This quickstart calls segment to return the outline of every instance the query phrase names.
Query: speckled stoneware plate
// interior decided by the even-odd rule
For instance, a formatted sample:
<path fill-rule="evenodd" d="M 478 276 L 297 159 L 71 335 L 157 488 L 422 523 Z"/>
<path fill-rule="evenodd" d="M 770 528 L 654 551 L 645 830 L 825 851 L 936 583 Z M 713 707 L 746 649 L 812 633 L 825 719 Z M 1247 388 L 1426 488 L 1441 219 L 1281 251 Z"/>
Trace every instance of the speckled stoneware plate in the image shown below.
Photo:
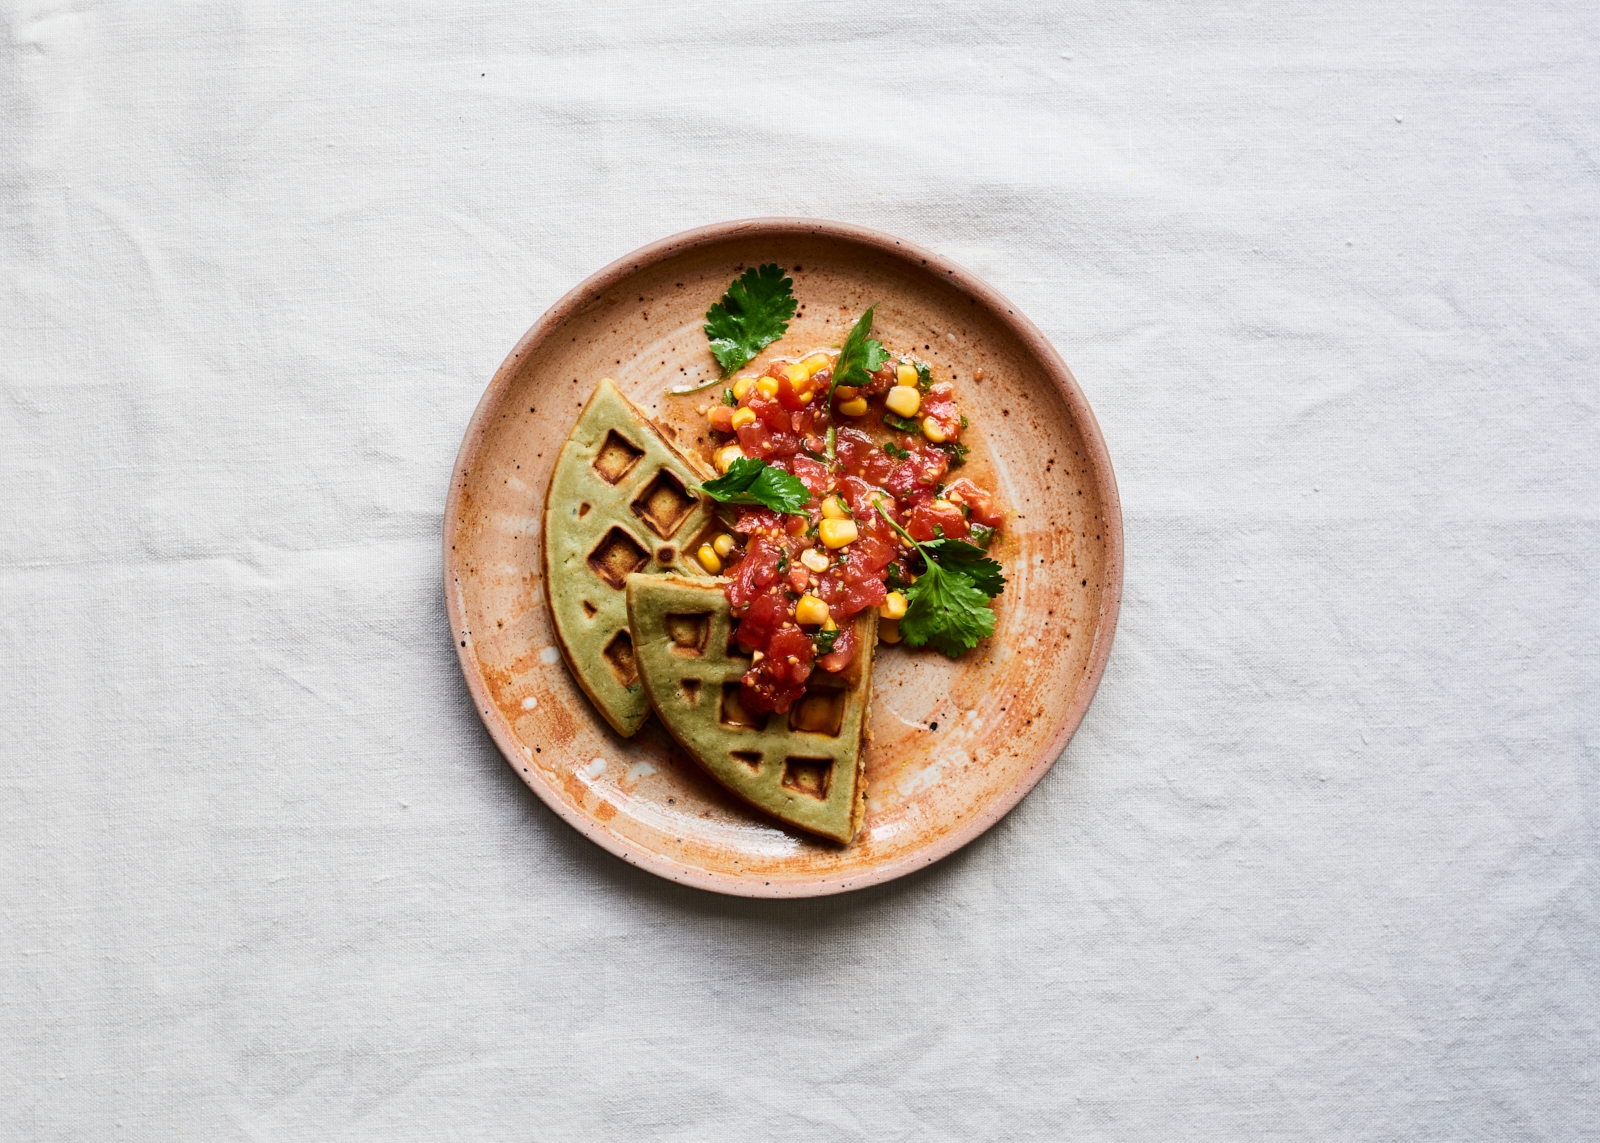
<path fill-rule="evenodd" d="M 881 883 L 928 865 L 974 839 L 1020 801 L 1058 757 L 1089 706 L 1109 653 L 1122 586 L 1122 526 L 1113 471 L 1095 418 L 1071 374 L 1041 333 L 992 288 L 931 252 L 876 231 L 810 219 L 755 219 L 704 227 L 645 247 L 594 274 L 543 315 L 499 368 L 476 410 L 457 459 L 445 515 L 444 561 L 447 608 L 468 687 L 494 740 L 523 780 L 571 826 L 618 857 L 670 880 L 728 894 L 769 897 L 824 895 Z M 651 718 L 631 740 L 612 732 L 568 674 L 552 633 L 540 578 L 540 521 L 552 464 L 597 380 L 608 375 L 686 451 L 706 451 L 705 394 L 668 397 L 667 388 L 715 376 L 702 326 L 706 309 L 744 268 L 769 261 L 789 269 L 801 308 L 787 335 L 751 365 L 837 343 L 867 305 L 877 305 L 874 334 L 894 351 L 914 351 L 954 384 L 973 428 L 961 438 L 973 449 L 965 475 L 994 490 L 1010 514 L 996 554 L 1008 575 L 993 638 L 955 663 L 931 651 L 881 645 L 876 663 L 867 761 L 868 809 L 857 840 L 843 848 L 767 821 L 719 790 Z"/>

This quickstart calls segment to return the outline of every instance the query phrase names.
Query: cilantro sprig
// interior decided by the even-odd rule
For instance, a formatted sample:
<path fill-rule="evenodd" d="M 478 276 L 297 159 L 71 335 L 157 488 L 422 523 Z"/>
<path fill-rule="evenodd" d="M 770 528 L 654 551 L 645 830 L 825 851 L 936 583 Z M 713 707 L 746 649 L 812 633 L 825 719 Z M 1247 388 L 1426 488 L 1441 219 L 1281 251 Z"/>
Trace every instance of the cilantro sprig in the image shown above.
<path fill-rule="evenodd" d="M 707 310 L 704 330 L 721 371 L 719 376 L 705 382 L 668 389 L 671 395 L 690 394 L 714 385 L 751 360 L 763 349 L 785 333 L 797 309 L 797 302 L 792 293 L 793 282 L 785 269 L 774 263 L 748 269 L 731 283 L 724 295 Z"/>
<path fill-rule="evenodd" d="M 859 388 L 870 384 L 870 374 L 880 370 L 891 357 L 878 340 L 870 338 L 875 306 L 868 308 L 846 336 L 833 366 L 831 379 L 824 404 L 831 418 L 832 403 L 834 392 L 841 384 Z M 837 434 L 831 422 L 825 434 L 827 460 L 830 464 L 835 456 Z"/>
<path fill-rule="evenodd" d="M 721 300 L 707 310 L 704 331 L 710 340 L 710 347 L 725 376 L 749 362 L 764 348 L 784 334 L 797 309 L 797 303 L 792 292 L 792 280 L 784 269 L 775 264 L 767 264 L 747 270 L 731 284 Z"/>
<path fill-rule="evenodd" d="M 929 644 L 953 660 L 977 645 L 979 641 L 993 634 L 996 619 L 989 601 L 1003 592 L 1005 581 L 1000 564 L 986 556 L 982 549 L 960 540 L 946 538 L 918 543 L 877 504 L 878 513 L 922 556 L 927 570 L 906 588 L 907 610 L 900 622 L 900 633 L 909 647 Z"/>
<path fill-rule="evenodd" d="M 870 374 L 883 368 L 890 356 L 878 340 L 870 338 L 875 307 L 868 308 L 847 335 L 841 346 L 839 357 L 834 365 L 829 395 L 841 384 L 854 387 L 865 387 L 871 382 Z"/>
<path fill-rule="evenodd" d="M 811 498 L 811 493 L 799 479 L 784 470 L 768 465 L 765 461 L 747 457 L 741 457 L 734 460 L 724 475 L 702 485 L 699 490 L 722 503 L 763 506 L 780 513 L 799 514 Z"/>

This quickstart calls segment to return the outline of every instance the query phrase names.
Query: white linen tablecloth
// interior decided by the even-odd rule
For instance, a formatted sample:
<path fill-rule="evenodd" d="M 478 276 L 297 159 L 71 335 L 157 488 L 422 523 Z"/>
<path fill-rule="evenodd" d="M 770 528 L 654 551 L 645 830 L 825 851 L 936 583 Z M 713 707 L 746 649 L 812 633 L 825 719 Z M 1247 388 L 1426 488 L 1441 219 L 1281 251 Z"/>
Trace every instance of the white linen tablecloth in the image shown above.
<path fill-rule="evenodd" d="M 1600 9 L 1585 3 L 910 4 L 184 3 L 2 0 L 0 44 L 0 1136 L 8 1140 L 621 1139 L 1585 1140 L 1600 1134 L 1600 382 Z M 1126 599 L 1108 674 L 1076 741 L 1025 804 L 978 843 L 918 877 L 842 898 L 790 904 L 724 899 L 660 882 L 586 843 L 524 789 L 483 733 L 461 680 L 441 604 L 439 538 L 449 467 L 490 374 L 529 323 L 583 276 L 641 244 L 702 222 L 764 214 L 811 214 L 879 227 L 950 254 L 1004 291 L 1053 338 L 1097 409 L 1119 477 L 1127 529 Z"/>

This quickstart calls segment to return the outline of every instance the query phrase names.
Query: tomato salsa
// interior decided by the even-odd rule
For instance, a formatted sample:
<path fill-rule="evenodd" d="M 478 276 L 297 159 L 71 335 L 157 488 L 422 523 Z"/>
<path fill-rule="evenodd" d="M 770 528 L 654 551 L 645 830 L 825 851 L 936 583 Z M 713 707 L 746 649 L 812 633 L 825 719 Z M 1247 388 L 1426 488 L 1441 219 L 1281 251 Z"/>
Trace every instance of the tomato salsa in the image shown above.
<path fill-rule="evenodd" d="M 740 456 L 760 459 L 797 477 L 812 497 L 800 514 L 783 514 L 764 507 L 742 507 L 729 532 L 700 548 L 697 557 L 708 572 L 729 576 L 725 591 L 737 623 L 736 642 L 753 657 L 741 687 L 742 702 L 753 713 L 786 712 L 804 693 L 814 671 L 844 672 L 860 652 L 854 618 L 868 608 L 879 608 L 881 638 L 898 643 L 898 624 L 908 605 L 900 589 L 915 581 L 915 556 L 878 509 L 917 540 L 962 539 L 987 549 L 1005 519 L 990 492 L 969 479 L 949 476 L 963 463 L 967 448 L 959 441 L 969 422 L 961 415 L 950 382 L 933 383 L 929 366 L 908 356 L 893 357 L 861 387 L 831 386 L 837 352 L 820 351 L 797 361 L 775 361 L 761 376 L 740 376 L 724 394 L 724 403 L 705 409 L 711 429 L 723 435 L 711 456 L 722 473 Z"/>

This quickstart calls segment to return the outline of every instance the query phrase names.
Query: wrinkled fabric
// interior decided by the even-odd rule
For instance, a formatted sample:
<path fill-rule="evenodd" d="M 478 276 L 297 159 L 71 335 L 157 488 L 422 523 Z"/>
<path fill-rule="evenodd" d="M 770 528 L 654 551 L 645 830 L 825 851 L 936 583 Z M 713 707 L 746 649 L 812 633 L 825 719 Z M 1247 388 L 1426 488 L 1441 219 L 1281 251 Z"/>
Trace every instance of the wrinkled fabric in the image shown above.
<path fill-rule="evenodd" d="M 1600 10 L 1585 4 L 973 4 L 133 3 L 0 0 L 0 1138 L 38 1140 L 552 1139 L 793 1140 L 1151 1139 L 1574 1140 L 1598 1136 L 1600 506 Z M 1126 603 L 1102 690 L 1064 758 L 1016 811 L 963 853 L 902 882 L 833 900 L 761 904 L 668 885 L 593 848 L 521 787 L 474 717 L 443 618 L 439 539 L 451 461 L 482 388 L 524 329 L 581 278 L 641 244 L 697 224 L 762 214 L 809 214 L 879 227 L 941 251 L 987 278 L 1052 338 L 1093 402 L 1119 475 L 1127 532 Z"/>

